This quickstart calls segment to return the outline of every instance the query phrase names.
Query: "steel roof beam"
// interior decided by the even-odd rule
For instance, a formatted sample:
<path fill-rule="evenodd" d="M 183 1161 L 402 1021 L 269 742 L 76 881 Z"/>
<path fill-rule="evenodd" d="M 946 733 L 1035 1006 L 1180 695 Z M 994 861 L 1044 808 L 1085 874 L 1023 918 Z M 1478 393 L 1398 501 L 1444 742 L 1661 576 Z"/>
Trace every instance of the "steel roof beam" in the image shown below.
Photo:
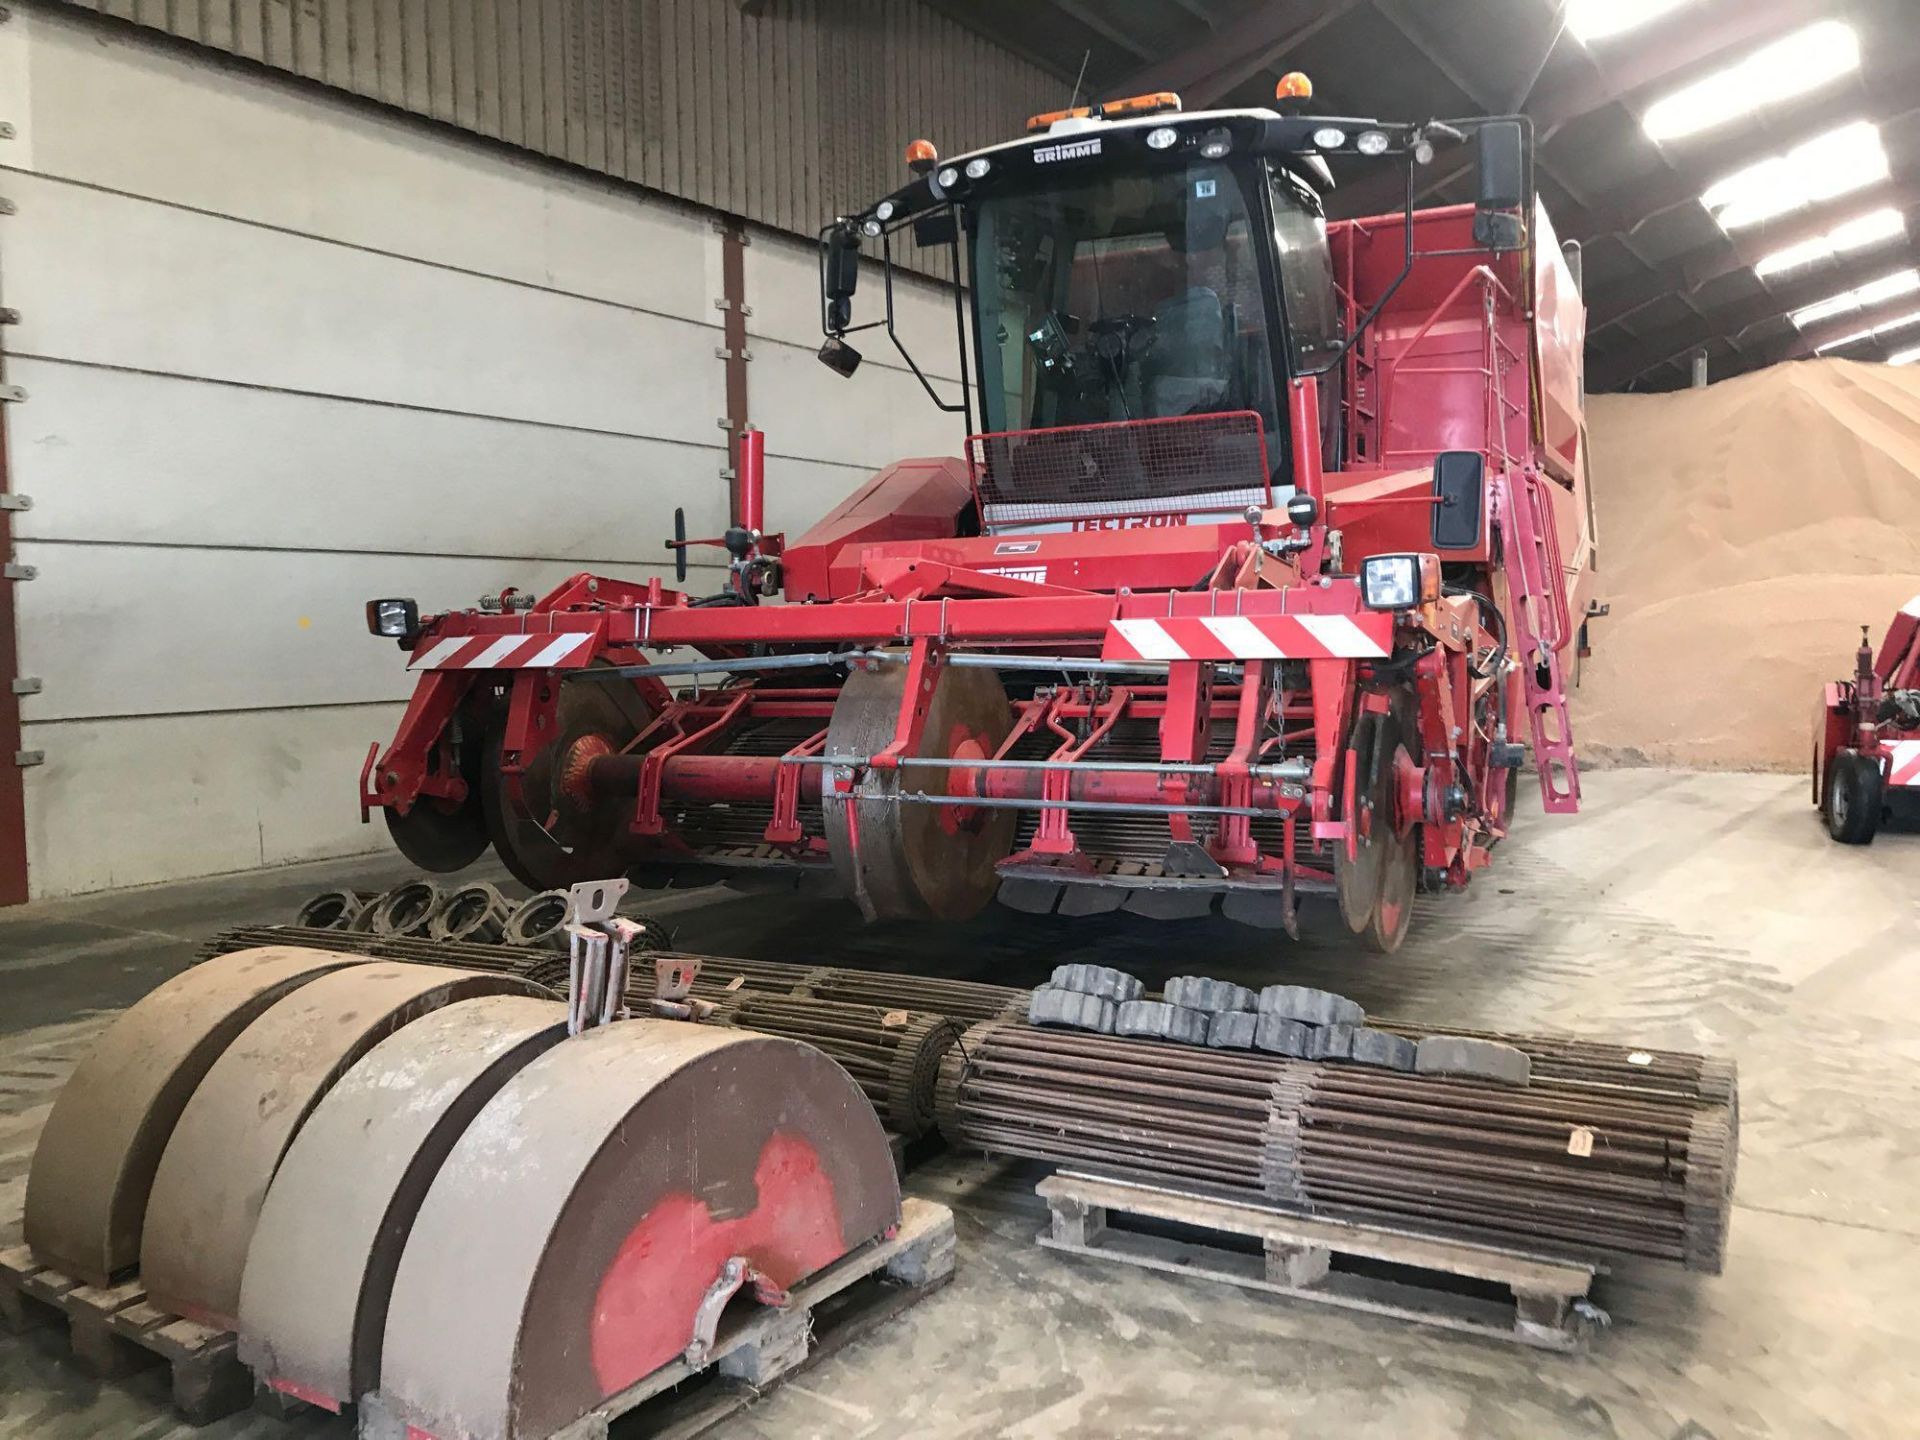
<path fill-rule="evenodd" d="M 1607 305 L 1589 311 L 1589 338 L 1676 291 L 1694 292 L 1711 282 L 1752 267 L 1769 254 L 1813 241 L 1848 223 L 1889 207 L 1906 213 L 1910 233 L 1920 233 L 1920 182 L 1897 179 L 1805 212 L 1773 228 L 1724 236 L 1664 263 L 1643 275 L 1609 285 Z M 1863 262 L 1878 251 L 1856 252 Z M 1852 254 L 1842 260 L 1851 265 Z"/>
<path fill-rule="evenodd" d="M 1590 361 L 1591 388 L 1601 390 L 1622 387 L 1707 345 L 1745 341 L 1754 329 L 1884 274 L 1920 262 L 1920 234 L 1914 234 L 1906 246 L 1869 252 L 1850 258 L 1846 268 L 1824 267 L 1740 303 L 1707 312 L 1709 327 L 1704 333 L 1696 322 L 1682 322 L 1637 338 L 1632 343 L 1599 352 Z M 1858 314 L 1813 328 L 1820 334 L 1817 345 L 1866 327 L 1869 321 Z M 1920 309 L 1920 293 L 1890 303 L 1888 319 Z M 1763 343 L 1762 352 L 1775 348 Z"/>
<path fill-rule="evenodd" d="M 1148 65 L 1117 84 L 1103 87 L 1102 93 L 1110 97 L 1169 90 L 1179 93 L 1189 108 L 1202 109 L 1213 105 L 1276 63 L 1286 53 L 1354 7 L 1358 0 L 1267 0 L 1246 13 L 1223 24 L 1181 52 Z"/>

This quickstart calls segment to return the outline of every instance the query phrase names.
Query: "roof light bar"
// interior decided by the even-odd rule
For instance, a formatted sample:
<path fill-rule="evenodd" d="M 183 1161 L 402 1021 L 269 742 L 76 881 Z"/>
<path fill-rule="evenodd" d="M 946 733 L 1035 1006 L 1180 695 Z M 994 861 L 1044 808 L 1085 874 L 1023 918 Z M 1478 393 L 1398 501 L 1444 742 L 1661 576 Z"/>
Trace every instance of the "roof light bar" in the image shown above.
<path fill-rule="evenodd" d="M 1033 115 L 1026 122 L 1027 133 L 1034 133 L 1046 130 L 1056 123 L 1069 119 L 1108 118 L 1149 115 L 1166 111 L 1178 111 L 1183 107 L 1180 97 L 1175 92 L 1155 92 L 1095 104 Z"/>
<path fill-rule="evenodd" d="M 1878 127 L 1861 120 L 1820 135 L 1778 156 L 1772 157 L 1729 176 L 1709 188 L 1700 199 L 1727 232 L 1755 225 L 1863 189 L 1887 179 L 1891 172 Z"/>
<path fill-rule="evenodd" d="M 1566 27 L 1582 44 L 1634 30 L 1663 16 L 1691 0 L 1571 0 L 1567 7 Z"/>
<path fill-rule="evenodd" d="M 1657 143 L 1697 134 L 1750 114 L 1787 98 L 1811 92 L 1859 69 L 1861 62 L 1860 38 L 1852 26 L 1837 20 L 1823 20 L 1754 51 L 1747 57 L 1651 104 L 1643 117 L 1643 130 Z"/>
<path fill-rule="evenodd" d="M 1754 265 L 1755 276 L 1763 278 L 1796 270 L 1858 250 L 1863 250 L 1903 236 L 1908 232 L 1905 217 L 1897 208 L 1885 207 L 1840 224 L 1823 235 L 1770 253 Z"/>
<path fill-rule="evenodd" d="M 1867 309 L 1871 306 L 1920 290 L 1920 269 L 1909 268 L 1892 274 L 1793 312 L 1790 318 L 1797 327 L 1804 328 L 1836 316 Z"/>

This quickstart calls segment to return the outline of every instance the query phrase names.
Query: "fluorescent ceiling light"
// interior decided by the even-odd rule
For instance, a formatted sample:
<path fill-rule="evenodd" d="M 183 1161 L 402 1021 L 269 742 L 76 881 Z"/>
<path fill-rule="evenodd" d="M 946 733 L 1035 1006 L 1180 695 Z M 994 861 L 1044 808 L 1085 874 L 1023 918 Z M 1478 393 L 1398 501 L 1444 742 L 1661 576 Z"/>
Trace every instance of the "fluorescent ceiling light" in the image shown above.
<path fill-rule="evenodd" d="M 1567 29 L 1581 42 L 1588 43 L 1638 28 L 1678 8 L 1689 0 L 1570 0 L 1566 14 Z"/>
<path fill-rule="evenodd" d="M 1874 327 L 1860 330 L 1817 347 L 1817 353 L 1825 354 L 1831 351 L 1846 348 L 1861 342 L 1885 336 L 1920 325 L 1920 311 L 1916 311 Z"/>
<path fill-rule="evenodd" d="M 1824 20 L 1770 44 L 1735 63 L 1650 105 L 1643 118 L 1643 129 L 1658 143 L 1693 135 L 1747 115 L 1786 98 L 1810 92 L 1859 69 L 1861 56 L 1858 32 L 1839 20 Z"/>
<path fill-rule="evenodd" d="M 1877 126 L 1862 120 L 1816 137 L 1779 156 L 1771 157 L 1723 179 L 1708 189 L 1700 198 L 1725 230 L 1732 231 L 1758 224 L 1865 188 L 1887 179 L 1891 171 Z"/>
<path fill-rule="evenodd" d="M 1920 346 L 1900 352 L 1889 357 L 1887 364 L 1895 366 L 1902 366 L 1920 362 Z"/>
<path fill-rule="evenodd" d="M 1756 275 L 1762 278 L 1795 270 L 1847 253 L 1867 248 L 1906 235 L 1906 221 L 1901 211 L 1888 206 L 1837 226 L 1823 235 L 1776 251 L 1762 258 L 1754 267 Z"/>
<path fill-rule="evenodd" d="M 1791 319 L 1796 326 L 1802 328 L 1836 316 L 1865 309 L 1870 306 L 1920 290 L 1920 269 L 1907 269 L 1793 312 Z"/>

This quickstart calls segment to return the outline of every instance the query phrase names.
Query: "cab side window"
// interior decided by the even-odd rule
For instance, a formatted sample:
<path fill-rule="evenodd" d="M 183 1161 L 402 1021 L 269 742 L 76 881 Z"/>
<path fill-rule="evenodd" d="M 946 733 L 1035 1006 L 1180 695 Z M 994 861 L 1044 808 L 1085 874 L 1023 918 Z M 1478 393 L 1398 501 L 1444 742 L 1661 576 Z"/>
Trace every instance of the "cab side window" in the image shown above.
<path fill-rule="evenodd" d="M 1296 371 L 1313 371 L 1324 366 L 1341 344 L 1339 314 L 1325 222 L 1317 199 L 1286 174 L 1276 170 L 1271 178 L 1275 217 L 1276 256 L 1292 360 Z"/>

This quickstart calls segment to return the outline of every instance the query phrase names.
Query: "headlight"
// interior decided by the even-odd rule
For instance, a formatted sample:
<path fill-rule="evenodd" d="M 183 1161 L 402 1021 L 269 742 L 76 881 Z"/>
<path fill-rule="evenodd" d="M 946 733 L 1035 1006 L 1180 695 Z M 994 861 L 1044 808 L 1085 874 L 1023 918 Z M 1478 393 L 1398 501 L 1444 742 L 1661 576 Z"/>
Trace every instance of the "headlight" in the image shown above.
<path fill-rule="evenodd" d="M 1439 596 L 1439 557 L 1429 554 L 1402 554 L 1371 557 L 1364 561 L 1362 568 L 1362 586 L 1364 603 L 1369 609 L 1382 610 L 1408 609 L 1437 600 Z"/>
<path fill-rule="evenodd" d="M 895 206 L 891 200 L 882 200 L 875 208 L 875 215 L 879 221 L 884 222 L 890 221 L 895 212 Z"/>
<path fill-rule="evenodd" d="M 965 173 L 970 179 L 978 180 L 984 177 L 989 171 L 991 167 L 991 161 L 984 157 L 977 157 L 966 162 Z"/>
<path fill-rule="evenodd" d="M 411 598 L 385 598 L 368 601 L 365 608 L 369 633 L 388 638 L 404 638 L 416 632 L 420 626 L 417 603 Z"/>
<path fill-rule="evenodd" d="M 1385 132 L 1377 130 L 1367 130 L 1360 133 L 1356 141 L 1356 147 L 1361 154 L 1368 156 L 1380 156 L 1388 150 L 1390 143 L 1389 137 Z"/>
<path fill-rule="evenodd" d="M 876 238 L 880 236 L 883 228 L 880 220 L 870 218 L 862 224 L 862 232 L 870 238 Z"/>
<path fill-rule="evenodd" d="M 1325 127 L 1315 131 L 1312 138 L 1315 146 L 1320 149 L 1338 149 L 1344 145 L 1347 137 L 1344 131 L 1335 127 Z"/>
<path fill-rule="evenodd" d="M 1146 137 L 1146 142 L 1150 149 L 1163 150 L 1171 147 L 1178 141 L 1178 132 L 1173 127 L 1163 126 L 1152 129 Z"/>
<path fill-rule="evenodd" d="M 938 184 L 943 190 L 948 189 L 957 183 L 960 173 L 956 168 L 950 166 L 940 170 L 937 174 L 936 179 Z"/>

